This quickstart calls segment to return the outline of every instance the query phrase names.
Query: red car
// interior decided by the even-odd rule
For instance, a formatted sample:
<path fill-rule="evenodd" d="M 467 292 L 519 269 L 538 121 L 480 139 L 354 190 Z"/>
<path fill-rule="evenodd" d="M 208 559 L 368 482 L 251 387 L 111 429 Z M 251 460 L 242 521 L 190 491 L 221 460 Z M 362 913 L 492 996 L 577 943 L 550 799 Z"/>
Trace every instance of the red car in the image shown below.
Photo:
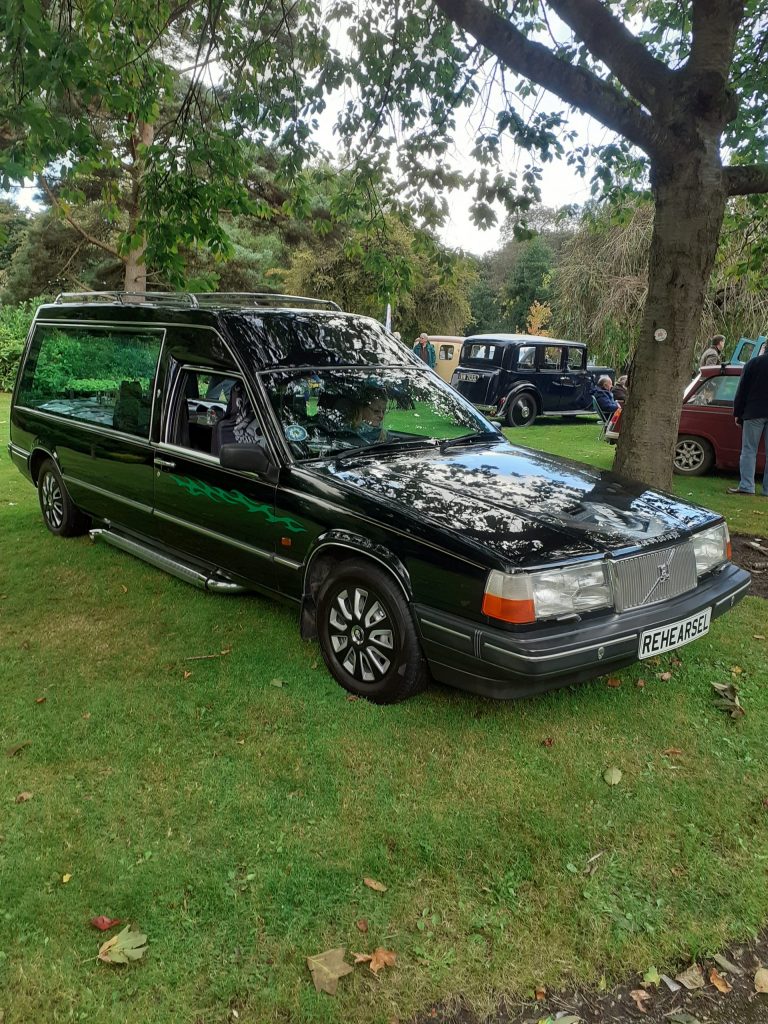
<path fill-rule="evenodd" d="M 743 366 L 725 365 L 702 368 L 685 391 L 674 458 L 674 471 L 678 474 L 692 476 L 704 475 L 714 467 L 724 470 L 738 470 L 741 445 L 741 430 L 734 422 L 733 403 Z M 620 407 L 608 422 L 604 435 L 606 441 L 613 444 L 619 436 L 621 413 Z M 766 455 L 762 441 L 757 456 L 757 474 L 763 473 Z"/>

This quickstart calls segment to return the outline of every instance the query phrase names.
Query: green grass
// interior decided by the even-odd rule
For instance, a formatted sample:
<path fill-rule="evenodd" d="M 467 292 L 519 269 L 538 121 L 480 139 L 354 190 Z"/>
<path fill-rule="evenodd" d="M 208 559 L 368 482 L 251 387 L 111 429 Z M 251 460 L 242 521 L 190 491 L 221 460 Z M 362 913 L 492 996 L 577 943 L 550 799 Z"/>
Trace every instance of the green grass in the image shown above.
<path fill-rule="evenodd" d="M 5 458 L 8 400 L 3 396 L 0 469 L 0 749 L 31 740 L 15 758 L 0 754 L 0 1003 L 7 1024 L 43 1021 L 224 1024 L 233 1008 L 247 1024 L 385 1022 L 460 992 L 482 1009 L 501 991 L 526 994 L 534 984 L 589 983 L 676 960 L 754 932 L 768 915 L 765 739 L 768 722 L 766 651 L 765 603 L 748 598 L 698 643 L 683 650 L 670 682 L 657 679 L 672 658 L 623 671 L 618 690 L 600 680 L 522 703 L 500 704 L 437 687 L 404 705 L 384 709 L 348 699 L 319 663 L 318 649 L 299 640 L 295 612 L 257 599 L 207 596 L 107 546 L 55 539 L 42 526 L 34 491 Z M 336 999 L 314 992 L 304 957 L 336 946 L 368 953 L 380 945 L 397 951 L 397 964 L 376 978 L 362 966 L 341 981 Z M 93 959 L 103 937 L 86 924 L 97 913 L 136 921 L 150 938 L 146 959 L 126 969 L 112 968 Z M 598 442 L 595 424 L 553 425 L 512 432 L 515 440 L 607 465 L 612 451 Z M 733 722 L 713 707 L 709 683 L 729 680 L 736 665 L 747 717 Z M 677 481 L 678 492 L 725 510 L 724 480 Z M 754 506 L 727 501 L 743 530 L 766 532 Z M 614 789 L 601 780 L 609 764 L 625 773 Z M 382 895 L 363 886 L 364 875 L 389 886 Z M 213 660 L 185 660 L 232 646 L 231 653 Z M 602 850 L 594 875 L 582 873 L 588 858 Z M 13 802 L 23 789 L 34 794 L 28 803 Z M 670 746 L 685 751 L 678 759 L 662 754 Z M 354 926 L 364 916 L 367 935 Z"/>

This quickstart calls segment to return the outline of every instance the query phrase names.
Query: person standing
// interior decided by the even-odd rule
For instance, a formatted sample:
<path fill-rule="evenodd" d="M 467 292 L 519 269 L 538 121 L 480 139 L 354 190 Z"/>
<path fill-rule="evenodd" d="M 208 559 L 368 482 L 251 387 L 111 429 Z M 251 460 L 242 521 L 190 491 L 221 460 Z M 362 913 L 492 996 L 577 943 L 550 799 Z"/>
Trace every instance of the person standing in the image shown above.
<path fill-rule="evenodd" d="M 740 461 L 740 482 L 737 488 L 728 488 L 729 494 L 755 494 L 755 475 L 757 452 L 762 437 L 766 450 L 766 461 L 762 484 L 762 495 L 768 498 L 768 353 L 753 358 L 745 364 L 734 400 L 734 414 L 736 424 L 742 428 L 742 439 Z"/>
<path fill-rule="evenodd" d="M 702 354 L 699 365 L 700 368 L 708 366 L 718 366 L 723 360 L 723 351 L 725 343 L 725 337 L 721 335 L 715 335 L 710 339 L 709 344 Z"/>
<path fill-rule="evenodd" d="M 429 340 L 427 334 L 422 332 L 417 339 L 413 347 L 413 352 L 428 365 L 434 371 L 436 364 L 436 355 L 434 347 Z"/>

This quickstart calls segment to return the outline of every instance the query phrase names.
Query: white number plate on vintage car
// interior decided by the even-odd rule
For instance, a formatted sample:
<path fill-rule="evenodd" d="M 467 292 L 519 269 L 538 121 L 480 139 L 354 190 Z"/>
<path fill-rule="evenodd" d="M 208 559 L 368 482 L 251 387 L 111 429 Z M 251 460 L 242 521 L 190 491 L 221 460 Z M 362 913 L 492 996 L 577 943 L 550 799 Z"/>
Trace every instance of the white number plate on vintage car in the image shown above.
<path fill-rule="evenodd" d="M 700 612 L 671 624 L 641 633 L 639 643 L 638 656 L 640 660 L 661 654 L 691 642 L 706 634 L 709 630 L 711 614 L 711 606 Z"/>
<path fill-rule="evenodd" d="M 476 382 L 479 378 L 479 374 L 475 373 L 461 372 L 458 374 L 458 378 L 460 381 L 471 382 Z"/>

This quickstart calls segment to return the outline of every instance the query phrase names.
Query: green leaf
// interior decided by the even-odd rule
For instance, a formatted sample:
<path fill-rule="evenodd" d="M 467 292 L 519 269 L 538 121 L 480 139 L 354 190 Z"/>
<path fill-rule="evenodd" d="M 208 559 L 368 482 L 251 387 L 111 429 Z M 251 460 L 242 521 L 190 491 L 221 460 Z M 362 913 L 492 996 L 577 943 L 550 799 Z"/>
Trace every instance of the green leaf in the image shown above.
<path fill-rule="evenodd" d="M 140 959 L 146 951 L 147 945 L 147 936 L 141 933 L 132 925 L 129 925 L 116 935 L 102 944 L 99 950 L 98 959 L 105 963 L 118 964 L 125 964 Z"/>
<path fill-rule="evenodd" d="M 643 980 L 644 984 L 650 984 L 658 986 L 661 981 L 661 977 L 654 965 L 643 975 Z"/>
<path fill-rule="evenodd" d="M 605 770 L 603 774 L 603 778 L 606 783 L 611 786 L 614 786 L 619 784 L 622 778 L 622 774 L 621 770 L 615 767 L 610 767 Z"/>

